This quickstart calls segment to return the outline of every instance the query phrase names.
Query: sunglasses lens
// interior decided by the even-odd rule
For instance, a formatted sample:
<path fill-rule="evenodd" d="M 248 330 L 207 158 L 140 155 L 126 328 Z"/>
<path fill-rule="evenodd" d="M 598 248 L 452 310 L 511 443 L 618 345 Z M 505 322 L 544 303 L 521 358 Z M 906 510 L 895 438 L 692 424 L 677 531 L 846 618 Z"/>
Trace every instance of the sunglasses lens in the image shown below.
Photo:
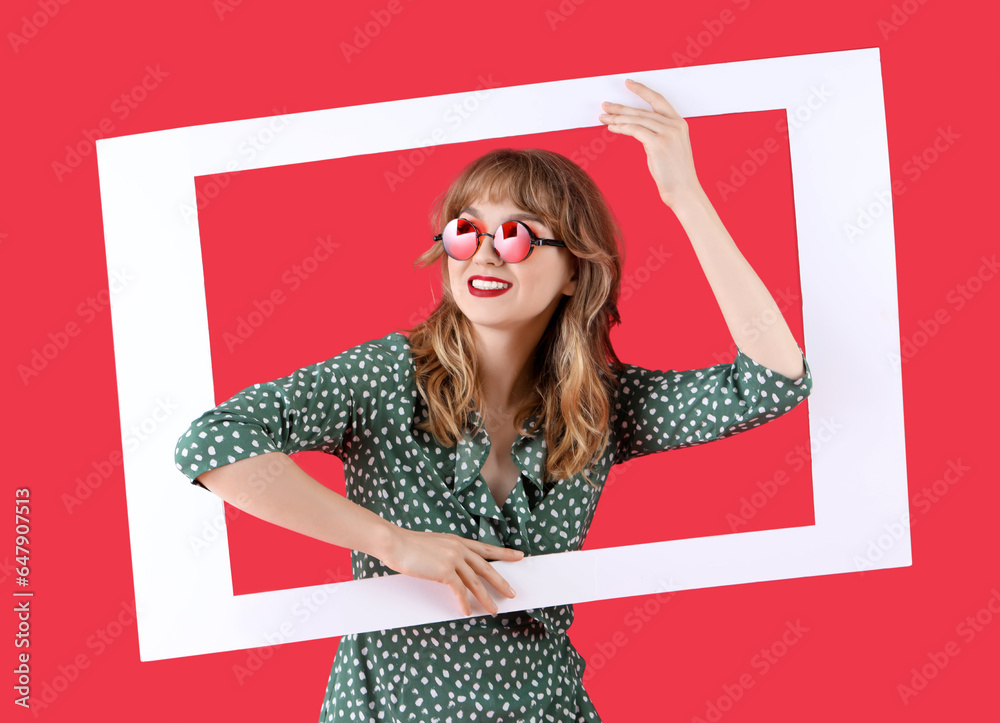
<path fill-rule="evenodd" d="M 525 260 L 531 248 L 531 239 L 529 229 L 522 223 L 515 221 L 509 221 L 502 224 L 494 239 L 494 246 L 498 254 L 505 262 L 515 263 Z"/>
<path fill-rule="evenodd" d="M 445 252 L 455 260 L 465 260 L 470 258 L 477 252 L 477 229 L 468 221 L 464 219 L 454 219 L 447 224 L 442 235 L 442 240 Z"/>

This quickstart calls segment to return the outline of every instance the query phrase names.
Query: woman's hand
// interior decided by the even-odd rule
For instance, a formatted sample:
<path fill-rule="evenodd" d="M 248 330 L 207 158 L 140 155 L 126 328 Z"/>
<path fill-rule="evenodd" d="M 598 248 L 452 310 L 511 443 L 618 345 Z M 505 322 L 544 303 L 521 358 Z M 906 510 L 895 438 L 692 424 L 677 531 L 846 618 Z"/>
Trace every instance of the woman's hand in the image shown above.
<path fill-rule="evenodd" d="M 498 610 L 480 578 L 487 580 L 499 591 L 513 599 L 515 593 L 508 583 L 487 561 L 491 559 L 513 561 L 523 559 L 523 551 L 488 544 L 448 533 L 418 531 L 397 527 L 386 553 L 381 558 L 382 562 L 395 571 L 415 577 L 443 583 L 452 588 L 458 598 L 462 610 L 465 615 L 471 614 L 467 591 L 471 591 L 486 609 L 495 617 Z"/>
<path fill-rule="evenodd" d="M 663 96 L 637 81 L 626 80 L 627 88 L 651 105 L 652 111 L 608 102 L 601 104 L 605 112 L 598 118 L 613 132 L 631 136 L 639 140 L 645 148 L 649 170 L 656 184 L 661 198 L 667 206 L 673 208 L 679 200 L 694 193 L 703 193 L 694 165 L 686 120 L 680 116 Z"/>

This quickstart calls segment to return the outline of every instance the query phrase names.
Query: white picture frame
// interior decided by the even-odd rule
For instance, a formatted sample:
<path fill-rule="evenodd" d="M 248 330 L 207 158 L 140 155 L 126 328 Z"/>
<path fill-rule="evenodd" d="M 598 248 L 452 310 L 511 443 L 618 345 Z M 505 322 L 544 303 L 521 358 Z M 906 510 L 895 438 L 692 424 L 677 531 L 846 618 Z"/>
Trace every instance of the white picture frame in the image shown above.
<path fill-rule="evenodd" d="M 223 500 L 185 483 L 172 463 L 174 443 L 191 421 L 214 404 L 207 310 L 195 194 L 194 176 L 600 125 L 595 111 L 602 99 L 636 105 L 623 86 L 625 77 L 635 78 L 662 93 L 684 117 L 785 109 L 792 131 L 789 136 L 805 334 L 815 388 L 808 404 L 811 435 L 835 422 L 839 431 L 812 460 L 815 525 L 529 557 L 516 563 L 494 563 L 519 593 L 515 600 L 498 597 L 501 612 L 652 593 L 907 566 L 911 565 L 901 375 L 897 299 L 887 134 L 878 47 L 566 80 L 194 126 L 97 140 L 97 146 L 124 455 L 124 469 L 141 660 L 160 660 L 455 619 L 455 597 L 447 586 L 400 575 L 234 596 Z M 531 114 L 475 113 L 447 134 L 434 132 L 454 103 L 532 108 Z M 167 398 L 176 409 L 134 446 L 127 435 Z M 213 528 L 221 540 L 196 554 L 188 540 Z M 850 231 L 874 204 L 881 207 L 877 222 L 869 218 L 860 237 Z M 485 614 L 473 598 L 473 615 Z"/>

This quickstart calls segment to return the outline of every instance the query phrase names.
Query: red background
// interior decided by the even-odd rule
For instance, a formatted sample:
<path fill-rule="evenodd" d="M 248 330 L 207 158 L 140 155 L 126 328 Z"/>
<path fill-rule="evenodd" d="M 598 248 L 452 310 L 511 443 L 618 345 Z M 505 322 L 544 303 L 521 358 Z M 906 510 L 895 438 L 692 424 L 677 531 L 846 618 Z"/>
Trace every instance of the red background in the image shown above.
<path fill-rule="evenodd" d="M 110 316 L 99 295 L 108 289 L 94 139 L 192 125 L 476 89 L 482 75 L 502 86 L 625 72 L 877 46 L 881 48 L 894 207 L 903 377 L 914 562 L 912 567 L 579 604 L 571 638 L 588 663 L 586 686 L 605 720 L 691 721 L 709 716 L 710 703 L 737 696 L 724 720 L 938 720 L 998 714 L 992 694 L 1000 627 L 986 606 L 1000 583 L 996 555 L 996 468 L 986 445 L 988 412 L 997 404 L 989 381 L 954 379 L 950 368 L 995 352 L 996 283 L 989 279 L 959 307 L 955 291 L 979 272 L 997 244 L 982 222 L 993 179 L 992 95 L 980 83 L 996 76 L 997 60 L 988 32 L 997 11 L 931 3 L 842 2 L 835 12 L 786 2 L 704 2 L 654 10 L 635 3 L 504 3 L 503 12 L 464 3 L 403 3 L 393 15 L 380 1 L 284 10 L 275 5 L 178 2 L 161 9 L 122 3 L 7 3 L 0 19 L 6 157 L 0 237 L 8 334 L 5 383 L 9 447 L 4 489 L 31 488 L 32 694 L 40 699 L 33 715 L 5 701 L 19 717 L 55 720 L 248 716 L 252 719 L 315 720 L 337 639 L 141 664 L 130 608 L 134 599 L 122 472 L 117 465 L 80 504 L 66 504 L 82 479 L 121 452 Z M 429 240 L 428 208 L 465 162 L 496 145 L 549 147 L 581 161 L 605 191 L 626 237 L 626 272 L 637 280 L 613 339 L 622 360 L 655 368 L 694 368 L 731 360 L 736 350 L 696 258 L 674 216 L 658 202 L 640 143 L 596 128 L 435 148 L 401 184 L 385 182 L 406 156 L 394 153 L 233 174 L 200 212 L 217 399 L 416 322 L 432 305 L 437 272 L 411 268 Z M 727 533 L 742 501 L 781 470 L 791 478 L 740 531 L 813 523 L 811 483 L 801 452 L 821 453 L 808 439 L 807 404 L 778 421 L 731 440 L 638 460 L 611 477 L 585 548 Z M 787 135 L 781 132 L 782 112 L 690 119 L 697 174 L 741 250 L 774 295 L 804 350 Z M 229 526 L 236 593 L 326 582 L 331 570 L 347 578 L 347 553 L 237 514 Z M 724 195 L 716 184 L 771 138 L 780 146 L 738 192 Z M 275 289 L 286 299 L 241 345 L 226 344 L 227 334 Z M 81 330 L 36 376 L 18 371 L 70 321 Z M 302 465 L 335 488 L 344 486 L 341 465 L 334 459 L 302 454 Z M 789 621 L 808 630 L 765 670 L 756 656 L 779 641 Z M 339 246 L 296 286 L 287 279 L 313 252 L 319 235 Z M 342 50 L 374 13 L 390 20 L 349 61 Z M 959 137 L 920 173 L 912 159 L 932 147 L 941 127 Z M 5 595 L 13 591 L 13 523 L 0 553 Z M 15 666 L 15 616 L 6 613 L 3 666 Z M 149 72 L 160 69 L 159 79 L 131 109 L 122 102 Z M 931 486 L 959 461 L 969 469 L 939 497 Z M 915 696 L 899 692 L 924 665 L 935 675 Z M 660 249 L 672 256 L 647 276 L 635 273 Z M 858 358 L 858 374 L 886 360 Z M 200 177 L 201 193 L 220 178 Z M 979 629 L 962 624 L 980 612 Z"/>

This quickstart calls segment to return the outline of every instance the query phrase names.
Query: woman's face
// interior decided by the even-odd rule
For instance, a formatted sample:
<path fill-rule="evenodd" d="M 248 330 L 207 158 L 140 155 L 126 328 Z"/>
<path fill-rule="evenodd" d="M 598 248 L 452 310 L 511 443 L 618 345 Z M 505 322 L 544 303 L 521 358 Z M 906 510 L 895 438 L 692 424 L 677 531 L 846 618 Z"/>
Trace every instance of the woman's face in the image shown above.
<path fill-rule="evenodd" d="M 506 263 L 495 253 L 491 237 L 483 236 L 478 251 L 471 259 L 460 261 L 448 257 L 447 265 L 451 291 L 459 308 L 475 326 L 511 331 L 533 329 L 541 333 L 548 324 L 563 295 L 573 295 L 577 282 L 575 278 L 576 259 L 567 248 L 552 246 L 535 246 L 527 259 L 517 263 Z M 532 214 L 506 201 L 492 204 L 484 199 L 477 199 L 460 212 L 460 216 L 474 223 L 481 233 L 494 233 L 503 221 L 516 220 L 525 223 L 538 238 L 555 238 L 551 229 Z M 505 290 L 498 294 L 495 290 L 481 291 L 471 286 L 474 278 L 503 282 Z"/>

